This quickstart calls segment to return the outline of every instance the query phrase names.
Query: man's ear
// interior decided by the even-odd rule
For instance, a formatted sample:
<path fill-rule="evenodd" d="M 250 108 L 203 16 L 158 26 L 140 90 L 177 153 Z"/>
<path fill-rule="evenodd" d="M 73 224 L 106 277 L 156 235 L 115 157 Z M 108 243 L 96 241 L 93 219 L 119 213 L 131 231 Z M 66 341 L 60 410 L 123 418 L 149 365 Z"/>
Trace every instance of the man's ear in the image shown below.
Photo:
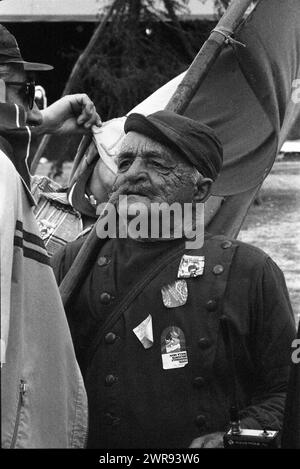
<path fill-rule="evenodd" d="M 213 180 L 209 178 L 199 177 L 198 181 L 196 182 L 195 189 L 194 198 L 194 202 L 199 203 L 204 203 L 209 197 L 211 193 L 211 187 Z"/>
<path fill-rule="evenodd" d="M 6 101 L 6 85 L 3 79 L 0 79 L 0 101 L 1 103 L 5 103 Z"/>

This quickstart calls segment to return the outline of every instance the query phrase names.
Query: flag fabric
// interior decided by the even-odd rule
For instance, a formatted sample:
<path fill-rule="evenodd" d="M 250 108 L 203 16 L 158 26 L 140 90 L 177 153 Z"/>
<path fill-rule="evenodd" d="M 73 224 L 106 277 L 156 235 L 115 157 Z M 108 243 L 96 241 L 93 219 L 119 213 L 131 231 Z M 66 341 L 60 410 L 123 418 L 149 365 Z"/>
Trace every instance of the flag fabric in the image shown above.
<path fill-rule="evenodd" d="M 280 146 L 287 135 L 290 125 L 300 112 L 300 103 L 293 102 L 294 92 L 293 84 L 300 76 L 300 7 L 299 0 L 261 0 L 239 29 L 235 36 L 237 40 L 246 46 L 225 47 L 185 113 L 191 117 L 196 118 L 213 127 L 224 145 L 224 164 L 222 173 L 214 186 L 214 195 L 230 195 L 243 192 L 260 184 L 270 171 Z"/>

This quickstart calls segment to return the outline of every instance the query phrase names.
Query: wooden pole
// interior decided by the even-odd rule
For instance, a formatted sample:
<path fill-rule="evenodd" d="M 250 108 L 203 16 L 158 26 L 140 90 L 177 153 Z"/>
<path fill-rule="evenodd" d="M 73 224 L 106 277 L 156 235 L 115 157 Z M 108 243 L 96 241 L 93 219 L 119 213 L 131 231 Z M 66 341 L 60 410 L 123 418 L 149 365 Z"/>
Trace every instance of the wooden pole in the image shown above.
<path fill-rule="evenodd" d="M 168 103 L 166 109 L 181 114 L 183 113 L 219 55 L 224 45 L 228 44 L 231 35 L 240 23 L 246 11 L 251 4 L 251 0 L 237 0 L 232 2 L 214 30 L 211 33 L 208 39 L 204 44 L 189 68 L 182 81 Z M 94 261 L 97 255 L 101 241 L 97 236 L 96 228 L 98 222 L 96 222 L 77 255 L 67 274 L 60 285 L 60 291 L 65 308 L 72 297 L 72 296 L 86 276 Z M 104 210 L 99 218 L 103 216 Z"/>
<path fill-rule="evenodd" d="M 97 43 L 103 32 L 110 18 L 118 6 L 121 5 L 120 0 L 114 0 L 112 4 L 106 14 L 102 20 L 96 28 L 88 44 L 76 62 L 72 70 L 68 80 L 64 89 L 62 93 L 62 96 L 68 95 L 74 91 L 76 83 L 83 67 L 86 62 L 89 55 Z M 33 175 L 36 170 L 40 160 L 44 153 L 46 148 L 48 145 L 52 136 L 48 134 L 43 137 L 43 138 L 36 152 L 31 165 L 30 170 Z M 92 138 L 92 133 L 84 137 L 86 145 L 90 142 Z"/>

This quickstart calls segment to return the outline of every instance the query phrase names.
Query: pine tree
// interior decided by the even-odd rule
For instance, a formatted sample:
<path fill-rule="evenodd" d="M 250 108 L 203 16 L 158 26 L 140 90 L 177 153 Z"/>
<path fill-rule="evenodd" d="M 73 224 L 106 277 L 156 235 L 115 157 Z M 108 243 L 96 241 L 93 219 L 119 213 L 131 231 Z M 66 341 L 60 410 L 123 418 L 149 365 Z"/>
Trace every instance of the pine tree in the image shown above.
<path fill-rule="evenodd" d="M 77 86 L 83 90 L 87 90 L 96 103 L 104 120 L 124 114 L 163 84 L 188 67 L 197 51 L 193 47 L 188 33 L 184 31 L 178 19 L 178 13 L 182 12 L 187 8 L 188 0 L 164 0 L 164 10 L 158 10 L 156 0 L 117 0 L 111 16 L 97 44 L 85 63 L 77 82 Z"/>

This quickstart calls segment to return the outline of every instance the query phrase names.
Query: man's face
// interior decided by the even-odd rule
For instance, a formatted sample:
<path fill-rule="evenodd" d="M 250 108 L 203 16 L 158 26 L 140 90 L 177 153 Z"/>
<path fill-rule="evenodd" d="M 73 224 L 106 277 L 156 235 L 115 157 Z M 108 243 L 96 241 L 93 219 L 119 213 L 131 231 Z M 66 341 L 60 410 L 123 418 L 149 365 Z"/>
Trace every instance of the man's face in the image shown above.
<path fill-rule="evenodd" d="M 127 205 L 143 203 L 149 210 L 152 202 L 161 203 L 165 202 L 169 204 L 176 202 L 183 203 L 193 201 L 194 186 L 191 182 L 190 176 L 192 169 L 179 155 L 173 153 L 171 150 L 149 138 L 135 132 L 129 132 L 124 139 L 118 158 L 118 172 L 116 181 L 112 189 L 112 193 L 115 201 L 121 195 L 127 195 Z"/>
<path fill-rule="evenodd" d="M 8 103 L 20 105 L 24 107 L 26 114 L 26 124 L 35 126 L 41 124 L 42 120 L 42 115 L 35 103 L 34 104 L 32 109 L 29 109 L 28 99 L 26 95 L 23 87 L 19 84 L 15 85 L 6 84 L 6 100 Z M 26 73 L 21 65 L 13 64 L 6 64 L 9 65 L 6 76 L 3 81 L 14 82 L 18 82 L 22 83 L 28 81 Z"/>

